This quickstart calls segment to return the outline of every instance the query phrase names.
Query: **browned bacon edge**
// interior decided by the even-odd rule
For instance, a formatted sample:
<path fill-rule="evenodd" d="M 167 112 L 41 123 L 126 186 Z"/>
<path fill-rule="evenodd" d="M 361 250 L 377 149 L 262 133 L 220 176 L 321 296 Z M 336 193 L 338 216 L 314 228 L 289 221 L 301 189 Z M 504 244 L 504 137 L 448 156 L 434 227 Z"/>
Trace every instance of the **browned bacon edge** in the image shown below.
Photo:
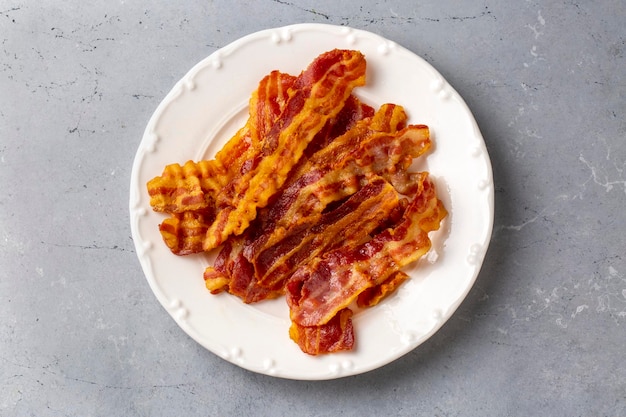
<path fill-rule="evenodd" d="M 244 242 L 250 239 L 249 233 L 254 229 L 249 229 L 243 236 L 229 238 L 220 252 L 214 266 L 207 268 L 204 275 L 207 288 L 214 292 L 225 290 L 247 302 L 259 301 L 263 295 L 283 294 L 284 282 L 298 266 L 309 261 L 327 250 L 350 242 L 359 243 L 370 238 L 369 234 L 382 222 L 392 214 L 399 204 L 398 196 L 393 187 L 381 178 L 377 178 L 362 188 L 339 206 L 323 214 L 320 221 L 303 225 L 298 229 L 290 232 L 290 236 L 277 245 L 264 252 L 256 264 L 252 264 L 243 255 L 242 247 Z M 257 280 L 260 274 L 267 278 L 265 284 Z M 233 289 L 245 287 L 245 291 Z"/>
<path fill-rule="evenodd" d="M 259 221 L 256 226 L 259 230 L 254 237 L 254 241 L 245 250 L 245 256 L 252 260 L 263 248 L 267 248 L 276 243 L 272 236 L 281 238 L 283 231 L 294 227 L 299 223 L 305 222 L 308 217 L 317 218 L 328 204 L 342 199 L 357 191 L 359 186 L 357 173 L 345 168 L 355 159 L 355 149 L 370 136 L 384 129 L 392 133 L 404 124 L 406 115 L 400 106 L 390 105 L 383 105 L 373 117 L 361 120 L 345 133 L 311 156 L 306 162 L 295 169 L 289 180 L 270 206 L 259 212 Z"/>
<path fill-rule="evenodd" d="M 159 230 L 165 243 L 174 254 L 179 255 L 187 255 L 201 252 L 205 234 L 208 227 L 212 220 L 212 213 L 201 211 L 188 211 L 181 213 L 175 213 L 163 221 L 159 226 Z"/>
<path fill-rule="evenodd" d="M 380 284 L 367 288 L 360 293 L 357 298 L 357 305 L 361 308 L 371 307 L 378 304 L 382 299 L 391 294 L 403 283 L 410 277 L 405 272 L 400 270 L 393 273 L 384 281 Z"/>
<path fill-rule="evenodd" d="M 216 155 L 215 160 L 189 161 L 182 166 L 176 163 L 166 166 L 161 176 L 153 178 L 147 184 L 151 205 L 155 211 L 170 213 L 171 217 L 166 219 L 158 226 L 164 241 L 175 255 L 186 255 L 204 251 L 203 245 L 208 228 L 214 221 L 216 212 L 215 201 L 218 191 L 225 192 L 234 178 L 241 176 L 251 169 L 260 154 L 260 136 L 265 135 L 284 107 L 287 97 L 287 92 L 297 78 L 274 70 L 261 80 L 256 91 L 252 94 L 249 105 L 249 118 L 245 126 L 236 133 Z"/>
<path fill-rule="evenodd" d="M 282 288 L 275 290 L 265 288 L 258 285 L 254 276 L 253 267 L 241 253 L 243 238 L 239 236 L 237 237 L 232 237 L 226 241 L 212 266 L 207 267 L 204 273 L 205 287 L 213 294 L 217 294 L 221 292 L 226 291 L 233 295 L 238 297 L 245 303 L 252 303 L 281 296 L 284 292 Z"/>
<path fill-rule="evenodd" d="M 240 235 L 256 216 L 257 208 L 266 206 L 269 199 L 281 187 L 292 168 L 299 160 L 307 146 L 328 121 L 337 115 L 350 95 L 353 88 L 365 84 L 365 59 L 359 51 L 333 50 L 320 56 L 299 76 L 290 92 L 285 108 L 263 140 L 262 157 L 257 166 L 241 177 L 235 189 L 234 198 L 226 198 L 220 193 L 217 198 L 219 211 L 213 224 L 209 227 L 204 245 L 205 251 L 217 247 L 231 234 Z"/>
<path fill-rule="evenodd" d="M 315 355 L 353 350 L 355 343 L 354 331 L 351 317 L 353 313 L 350 309 L 343 309 L 326 324 L 319 326 L 308 327 L 299 325 L 293 321 L 289 331 L 290 338 L 297 343 L 303 352 L 311 355 Z"/>
<path fill-rule="evenodd" d="M 361 144 L 356 144 L 357 152 L 350 151 L 347 155 L 337 155 L 335 170 L 322 165 L 307 164 L 307 171 L 287 188 L 269 208 L 267 216 L 262 210 L 260 217 L 262 221 L 258 231 L 246 243 L 243 254 L 254 266 L 259 284 L 272 289 L 285 279 L 297 265 L 290 258 L 308 243 L 303 237 L 310 226 L 322 221 L 323 213 L 330 204 L 351 194 L 380 174 L 389 177 L 388 173 L 392 170 L 396 185 L 403 191 L 416 189 L 418 181 L 416 174 L 400 174 L 400 169 L 396 169 L 394 163 L 399 162 L 403 165 L 407 156 L 412 160 L 412 156 L 421 154 L 430 145 L 428 130 L 421 126 L 414 128 L 418 135 L 412 135 L 414 129 L 408 127 L 397 133 L 399 137 L 379 132 L 365 134 Z M 312 163 L 318 162 L 319 158 L 310 158 Z"/>
<path fill-rule="evenodd" d="M 399 203 L 398 195 L 391 185 L 381 178 L 377 176 L 339 206 L 323 213 L 314 221 L 303 223 L 291 229 L 285 231 L 285 237 L 275 244 L 259 253 L 251 262 L 254 266 L 255 273 L 259 284 L 268 288 L 282 287 L 284 282 L 299 265 L 306 263 L 328 250 L 341 245 L 351 243 L 359 243 L 369 238 L 370 234 L 395 210 Z"/>
<path fill-rule="evenodd" d="M 188 161 L 183 166 L 172 164 L 166 166 L 161 176 L 154 178 L 147 183 L 148 192 L 151 198 L 150 203 L 153 209 L 159 212 L 176 213 L 209 209 L 215 211 L 215 197 L 236 178 L 250 170 L 255 163 L 261 150 L 261 140 L 271 128 L 275 119 L 280 115 L 288 97 L 288 90 L 294 83 L 297 78 L 274 70 L 262 79 L 250 98 L 249 107 L 249 117 L 245 126 L 238 131 L 211 160 L 203 160 L 198 162 Z"/>
<path fill-rule="evenodd" d="M 425 172 L 422 176 L 422 184 L 413 200 L 409 204 L 399 224 L 392 228 L 386 229 L 361 245 L 344 247 L 331 251 L 296 270 L 286 284 L 286 295 L 292 321 L 301 326 L 314 326 L 326 324 L 339 311 L 349 306 L 365 289 L 382 283 L 391 275 L 409 263 L 418 259 L 430 249 L 428 232 L 438 229 L 441 221 L 447 214 L 442 204 L 436 197 L 434 184 Z"/>

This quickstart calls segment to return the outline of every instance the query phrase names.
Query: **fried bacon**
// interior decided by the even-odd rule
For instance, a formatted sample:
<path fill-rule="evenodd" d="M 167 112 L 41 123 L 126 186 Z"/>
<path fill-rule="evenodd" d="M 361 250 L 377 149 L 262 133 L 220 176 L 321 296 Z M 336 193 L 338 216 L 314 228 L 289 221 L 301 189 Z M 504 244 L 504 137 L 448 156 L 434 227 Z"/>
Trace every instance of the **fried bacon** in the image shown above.
<path fill-rule="evenodd" d="M 214 202 L 218 194 L 236 178 L 246 173 L 257 163 L 262 137 L 267 134 L 282 111 L 288 98 L 288 91 L 297 78 L 275 70 L 261 80 L 257 89 L 253 92 L 249 104 L 249 117 L 246 125 L 235 134 L 216 155 L 214 159 L 195 162 L 189 161 L 182 166 L 178 164 L 171 164 L 166 166 L 161 176 L 156 177 L 148 182 L 147 187 L 151 198 L 150 203 L 153 209 L 158 212 L 177 213 L 200 210 L 215 210 Z"/>
<path fill-rule="evenodd" d="M 410 277 L 402 270 L 392 273 L 382 284 L 367 288 L 360 293 L 357 298 L 357 304 L 359 308 L 371 307 L 378 304 L 383 299 L 387 296 L 392 293 L 403 283 Z"/>
<path fill-rule="evenodd" d="M 333 50 L 318 57 L 296 80 L 293 87 L 289 91 L 289 98 L 283 110 L 264 139 L 259 163 L 250 171 L 240 177 L 234 188 L 234 194 L 224 199 L 221 192 L 216 201 L 219 209 L 216 219 L 208 230 L 204 246 L 205 251 L 217 247 L 231 234 L 240 235 L 255 217 L 257 208 L 266 206 L 269 199 L 283 184 L 292 168 L 298 162 L 306 147 L 323 128 L 329 120 L 337 116 L 354 88 L 365 84 L 365 60 L 362 54 L 356 51 Z"/>
<path fill-rule="evenodd" d="M 292 230 L 302 224 L 313 223 L 319 220 L 322 212 L 331 204 L 349 196 L 359 189 L 364 178 L 380 175 L 390 177 L 389 173 L 393 172 L 395 183 L 400 184 L 402 175 L 406 176 L 405 184 L 416 182 L 413 174 L 407 174 L 404 165 L 400 167 L 394 165 L 399 161 L 404 164 L 407 156 L 422 154 L 431 144 L 426 126 L 411 126 L 399 132 L 395 129 L 403 126 L 406 116 L 402 107 L 393 105 L 383 105 L 373 118 L 363 119 L 347 132 L 333 141 L 329 145 L 313 155 L 305 164 L 300 165 L 274 203 L 260 214 L 262 232 L 255 236 L 254 241 L 245 251 L 245 256 L 253 261 L 260 252 L 270 247 L 285 236 L 285 230 Z"/>
<path fill-rule="evenodd" d="M 211 215 L 201 211 L 185 211 L 187 212 L 173 214 L 170 218 L 165 219 L 159 226 L 159 230 L 166 244 L 175 255 L 186 255 L 201 252 L 205 235 L 211 220 Z"/>
<path fill-rule="evenodd" d="M 293 321 L 289 331 L 290 338 L 298 344 L 302 351 L 311 355 L 317 355 L 321 353 L 332 353 L 353 350 L 355 342 L 353 326 L 351 317 L 354 313 L 349 309 L 342 310 L 327 323 L 325 325 L 309 327 L 299 325 Z"/>
<path fill-rule="evenodd" d="M 434 183 L 426 172 L 418 173 L 409 171 L 413 161 L 431 148 L 430 130 L 424 125 L 407 125 L 407 116 L 402 106 L 385 103 L 376 111 L 352 94 L 352 90 L 365 83 L 365 59 L 359 51 L 334 50 L 318 56 L 298 77 L 274 71 L 262 79 L 250 98 L 248 121 L 211 160 L 167 165 L 161 175 L 148 182 L 147 186 L 153 210 L 171 215 L 158 226 L 164 241 L 174 254 L 185 255 L 220 248 L 216 261 L 204 271 L 205 287 L 213 294 L 228 292 L 248 304 L 285 295 L 292 323 L 288 335 L 305 353 L 316 355 L 355 349 L 352 304 L 364 308 L 376 305 L 410 277 L 401 269 L 427 252 L 431 244 L 428 233 L 438 229 L 447 212 L 436 195 Z"/>
<path fill-rule="evenodd" d="M 216 294 L 225 291 L 240 298 L 245 303 L 250 303 L 257 302 L 262 300 L 275 298 L 282 295 L 284 291 L 280 288 L 273 290 L 262 287 L 257 282 L 254 276 L 253 266 L 248 261 L 242 254 L 242 247 L 243 239 L 240 237 L 232 237 L 225 243 L 216 260 L 213 266 L 207 267 L 204 273 L 205 286 L 211 293 Z"/>
<path fill-rule="evenodd" d="M 401 220 L 395 227 L 386 229 L 375 236 L 369 241 L 362 244 L 345 246 L 329 252 L 296 270 L 286 284 L 287 298 L 292 321 L 302 326 L 316 326 L 323 325 L 333 318 L 339 311 L 347 307 L 366 289 L 383 283 L 389 276 L 408 264 L 415 261 L 428 251 L 431 243 L 427 233 L 439 228 L 440 222 L 447 214 L 441 202 L 437 199 L 434 184 L 426 174 L 422 174 L 418 192 L 406 209 Z"/>
<path fill-rule="evenodd" d="M 229 238 L 221 250 L 214 265 L 207 268 L 204 275 L 207 288 L 213 292 L 225 290 L 239 297 L 246 303 L 258 301 L 266 294 L 270 298 L 283 293 L 284 282 L 299 265 L 307 262 L 326 251 L 350 242 L 363 242 L 399 205 L 398 196 L 393 187 L 380 177 L 365 186 L 344 202 L 335 208 L 324 213 L 319 221 L 301 225 L 288 231 L 283 239 L 259 254 L 252 262 L 245 257 L 246 244 L 254 243 L 254 225 L 242 236 Z M 240 290 L 245 287 L 245 291 Z"/>
<path fill-rule="evenodd" d="M 252 94 L 249 105 L 249 117 L 246 125 L 235 134 L 217 154 L 214 160 L 189 161 L 182 166 L 175 164 L 166 165 L 162 175 L 149 181 L 147 185 L 151 205 L 155 211 L 170 213 L 171 217 L 163 221 L 159 228 L 164 241 L 174 254 L 181 255 L 202 252 L 206 233 L 215 218 L 215 200 L 218 193 L 227 188 L 229 183 L 249 170 L 255 164 L 260 152 L 261 136 L 267 133 L 282 110 L 288 97 L 287 93 L 297 77 L 274 71 L 261 80 L 256 91 Z"/>
<path fill-rule="evenodd" d="M 266 246 L 250 260 L 255 267 L 256 277 L 260 284 L 269 288 L 282 287 L 284 282 L 299 265 L 307 262 L 328 250 L 347 242 L 362 242 L 392 213 L 399 203 L 399 198 L 393 187 L 381 178 L 377 178 L 366 185 L 337 207 L 320 214 L 319 218 L 314 221 L 306 222 L 285 230 L 282 238 L 269 247 Z"/>

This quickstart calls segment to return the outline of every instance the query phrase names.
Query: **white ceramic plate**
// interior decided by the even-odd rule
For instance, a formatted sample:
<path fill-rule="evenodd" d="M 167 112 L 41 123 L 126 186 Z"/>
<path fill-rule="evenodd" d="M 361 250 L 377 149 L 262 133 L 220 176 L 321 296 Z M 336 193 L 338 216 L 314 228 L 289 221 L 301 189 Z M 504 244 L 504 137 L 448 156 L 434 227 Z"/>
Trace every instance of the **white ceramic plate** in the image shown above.
<path fill-rule="evenodd" d="M 315 24 L 301 24 L 257 32 L 238 40 L 212 54 L 192 68 L 174 87 L 159 106 L 147 126 L 133 165 L 130 192 L 130 220 L 137 254 L 150 286 L 158 300 L 184 331 L 199 343 L 222 358 L 252 371 L 284 378 L 316 380 L 337 378 L 361 373 L 383 366 L 415 348 L 437 331 L 459 306 L 476 279 L 489 243 L 493 222 L 493 184 L 491 166 L 482 136 L 471 113 L 461 98 L 438 72 L 422 59 L 406 49 L 375 34 L 345 27 Z M 367 85 L 355 90 L 356 95 L 374 107 L 390 101 L 405 107 L 411 123 L 429 125 L 435 145 L 433 151 L 420 161 L 416 168 L 428 170 L 435 177 L 439 195 L 450 213 L 441 230 L 431 234 L 434 246 L 426 257 L 407 270 L 411 277 L 395 294 L 377 306 L 354 315 L 356 349 L 352 352 L 313 357 L 305 354 L 288 337 L 288 309 L 283 298 L 247 306 L 228 294 L 212 295 L 204 288 L 203 271 L 213 258 L 204 254 L 182 257 L 174 256 L 162 241 L 157 226 L 165 217 L 151 210 L 145 183 L 161 173 L 165 165 L 212 157 L 245 121 L 249 96 L 263 76 L 275 69 L 296 75 L 321 53 L 336 48 L 357 49 L 365 54 L 367 61 Z"/>

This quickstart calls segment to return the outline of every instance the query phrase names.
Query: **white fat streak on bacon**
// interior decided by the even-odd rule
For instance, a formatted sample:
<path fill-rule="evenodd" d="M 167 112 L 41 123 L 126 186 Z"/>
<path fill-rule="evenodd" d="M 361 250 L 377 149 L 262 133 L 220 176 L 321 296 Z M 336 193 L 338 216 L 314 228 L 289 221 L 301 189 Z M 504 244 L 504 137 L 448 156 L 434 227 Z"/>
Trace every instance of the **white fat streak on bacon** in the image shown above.
<path fill-rule="evenodd" d="M 268 208 L 270 213 L 265 223 L 261 226 L 262 230 L 244 250 L 244 255 L 255 264 L 259 254 L 289 237 L 290 231 L 304 223 L 313 223 L 319 220 L 323 211 L 329 204 L 343 199 L 357 192 L 362 186 L 380 175 L 387 179 L 402 193 L 409 191 L 415 193 L 419 178 L 416 174 L 407 174 L 406 169 L 412 160 L 426 151 L 430 145 L 428 130 L 425 126 L 409 126 L 398 132 L 390 133 L 372 130 L 382 126 L 389 129 L 393 129 L 389 122 L 393 119 L 399 119 L 383 105 L 374 119 L 364 120 L 358 123 L 346 134 L 336 139 L 327 147 L 316 154 L 294 175 L 295 179 L 282 193 L 274 204 Z M 265 271 L 257 271 L 257 276 L 262 285 L 275 285 L 277 278 L 267 280 Z M 396 107 L 394 111 L 404 112 L 401 108 Z M 277 264 L 281 264 L 282 259 L 275 259 Z"/>
<path fill-rule="evenodd" d="M 390 275 L 410 263 L 415 261 L 428 251 L 431 244 L 427 233 L 439 227 L 439 223 L 446 213 L 441 203 L 436 197 L 434 185 L 427 175 L 423 173 L 422 184 L 418 193 L 408 206 L 401 221 L 394 227 L 386 229 L 367 242 L 360 245 L 343 247 L 327 253 L 322 258 L 318 258 L 298 269 L 286 283 L 287 299 L 292 321 L 302 326 L 311 326 L 322 325 L 332 319 L 337 312 L 347 307 L 366 289 L 384 282 Z"/>
<path fill-rule="evenodd" d="M 363 169 L 354 166 L 354 160 L 362 143 L 373 134 L 394 133 L 405 124 L 406 116 L 401 106 L 387 104 L 380 107 L 373 117 L 360 120 L 344 134 L 336 138 L 325 147 L 317 152 L 295 170 L 274 203 L 260 212 L 261 226 L 262 230 L 246 250 L 246 257 L 252 260 L 257 252 L 263 248 L 267 248 L 284 238 L 286 231 L 301 222 L 314 221 L 329 204 L 354 194 L 360 187 L 358 175 L 363 174 Z"/>
<path fill-rule="evenodd" d="M 252 167 L 260 152 L 259 143 L 272 127 L 275 119 L 280 115 L 288 97 L 288 90 L 297 78 L 274 70 L 260 81 L 257 90 L 252 94 L 249 104 L 249 117 L 246 123 L 224 146 L 216 155 L 214 159 L 196 162 L 189 160 L 182 166 L 176 163 L 166 166 L 161 176 L 153 178 L 146 184 L 151 198 L 150 203 L 155 211 L 170 213 L 182 213 L 186 211 L 205 210 L 215 211 L 215 201 L 219 193 L 228 188 L 230 184 L 244 172 Z"/>
<path fill-rule="evenodd" d="M 256 216 L 257 208 L 265 206 L 270 198 L 283 184 L 289 171 L 298 161 L 307 145 L 325 125 L 327 121 L 337 115 L 354 87 L 363 85 L 365 81 L 365 59 L 358 51 L 335 51 L 319 56 L 296 81 L 296 85 L 309 81 L 313 83 L 291 91 L 285 110 L 276 121 L 272 129 L 265 139 L 263 147 L 263 157 L 256 168 L 242 177 L 235 190 L 232 201 L 218 213 L 216 219 L 207 232 L 204 249 L 208 250 L 221 244 L 229 235 L 242 233 Z M 320 74 L 320 62 L 324 68 L 324 73 Z"/>
<path fill-rule="evenodd" d="M 338 207 L 323 214 L 315 221 L 303 224 L 293 231 L 287 231 L 284 237 L 277 244 L 262 252 L 254 259 L 257 276 L 260 284 L 269 288 L 274 288 L 278 285 L 282 286 L 284 282 L 299 265 L 307 262 L 326 251 L 342 244 L 353 243 L 360 243 L 370 238 L 369 234 L 375 231 L 379 226 L 399 205 L 398 195 L 390 184 L 380 177 L 376 177 Z"/>

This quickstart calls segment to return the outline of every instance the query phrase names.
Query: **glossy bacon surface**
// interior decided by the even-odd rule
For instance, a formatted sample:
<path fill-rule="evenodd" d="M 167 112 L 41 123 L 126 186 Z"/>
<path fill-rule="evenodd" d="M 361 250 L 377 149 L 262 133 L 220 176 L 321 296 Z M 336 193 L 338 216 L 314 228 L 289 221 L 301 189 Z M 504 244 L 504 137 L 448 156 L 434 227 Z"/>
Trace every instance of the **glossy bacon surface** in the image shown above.
<path fill-rule="evenodd" d="M 314 154 L 304 163 L 298 166 L 272 205 L 261 211 L 263 233 L 255 237 L 256 241 L 246 252 L 247 258 L 252 259 L 262 246 L 268 247 L 275 243 L 275 239 L 283 237 L 283 231 L 291 228 L 297 224 L 318 219 L 321 213 L 329 204 L 342 199 L 356 192 L 360 186 L 359 177 L 365 174 L 365 170 L 355 166 L 354 161 L 360 154 L 360 146 L 372 136 L 378 134 L 389 138 L 400 128 L 404 126 L 406 115 L 400 106 L 384 105 L 373 117 L 360 120 L 348 131 Z M 379 152 L 379 157 L 387 161 L 387 155 Z"/>
<path fill-rule="evenodd" d="M 243 253 L 255 266 L 257 277 L 262 286 L 274 287 L 293 271 L 293 263 L 288 259 L 298 247 L 305 247 L 307 229 L 316 224 L 325 224 L 323 213 L 330 205 L 359 191 L 364 184 L 385 182 L 383 177 L 393 171 L 394 183 L 402 185 L 402 191 L 416 187 L 418 182 L 413 173 L 406 177 L 405 161 L 421 154 L 431 145 L 427 128 L 410 126 L 394 133 L 376 131 L 371 129 L 385 128 L 393 131 L 399 124 L 398 112 L 404 113 L 397 105 L 391 110 L 384 105 L 374 118 L 358 122 L 355 127 L 312 156 L 293 176 L 294 180 L 279 195 L 275 202 L 260 214 L 260 229 L 246 246 Z M 396 193 L 388 183 L 388 201 L 398 201 Z M 385 216 L 377 222 L 382 222 L 392 211 L 381 211 Z M 400 170 L 395 166 L 399 163 L 403 164 Z M 353 218 L 359 210 L 353 210 Z"/>
<path fill-rule="evenodd" d="M 375 236 L 370 241 L 354 246 L 346 246 L 327 253 L 322 258 L 318 258 L 296 270 L 286 285 L 286 295 L 292 321 L 301 326 L 318 326 L 327 323 L 341 310 L 348 307 L 365 289 L 381 284 L 390 276 L 406 265 L 417 260 L 429 250 L 431 244 L 427 232 L 438 229 L 440 222 L 447 214 L 442 204 L 437 198 L 434 183 L 423 173 L 417 194 L 409 204 L 400 222 L 394 227 L 386 229 Z"/>
<path fill-rule="evenodd" d="M 220 252 L 213 266 L 207 267 L 204 273 L 205 286 L 211 293 L 216 294 L 226 291 L 233 295 L 238 297 L 245 303 L 250 303 L 257 302 L 262 300 L 275 298 L 283 294 L 283 289 L 279 288 L 275 290 L 268 289 L 260 286 L 255 279 L 254 274 L 253 267 L 242 254 L 242 247 L 243 239 L 240 237 L 234 237 L 227 240 Z"/>
<path fill-rule="evenodd" d="M 398 195 L 390 184 L 379 178 L 362 188 L 348 200 L 335 208 L 324 213 L 318 222 L 301 225 L 297 228 L 289 230 L 282 240 L 259 255 L 252 264 L 244 255 L 246 245 L 254 242 L 254 225 L 241 236 L 229 238 L 223 246 L 214 265 L 206 270 L 204 275 L 206 287 L 214 293 L 225 291 L 239 297 L 246 303 L 254 302 L 280 295 L 284 292 L 284 282 L 298 266 L 335 247 L 352 242 L 361 242 L 369 238 L 369 234 L 375 230 L 399 205 Z"/>
<path fill-rule="evenodd" d="M 183 166 L 172 164 L 166 166 L 161 176 L 155 177 L 147 183 L 148 192 L 151 198 L 150 203 L 154 211 L 172 213 L 209 209 L 215 212 L 215 200 L 220 192 L 237 178 L 249 171 L 257 162 L 261 149 L 261 139 L 271 130 L 274 121 L 281 113 L 288 98 L 288 91 L 297 78 L 274 70 L 262 79 L 251 97 L 249 104 L 249 117 L 245 126 L 238 131 L 211 160 L 203 160 L 198 162 L 188 161 Z"/>
<path fill-rule="evenodd" d="M 303 352 L 311 355 L 315 355 L 353 350 L 355 343 L 354 331 L 351 317 L 353 314 L 350 309 L 343 309 L 326 324 L 319 326 L 306 327 L 293 322 L 289 330 L 289 335 L 292 340 L 297 343 Z"/>
<path fill-rule="evenodd" d="M 359 243 L 367 239 L 372 232 L 387 218 L 399 204 L 399 198 L 393 187 L 381 178 L 376 178 L 359 190 L 347 200 L 335 208 L 321 213 L 319 217 L 312 221 L 301 223 L 282 232 L 282 238 L 259 252 L 251 259 L 259 284 L 268 288 L 282 287 L 285 281 L 299 265 L 306 263 L 327 251 L 343 244 L 351 243 Z M 248 248 L 254 245 L 255 241 Z"/>
<path fill-rule="evenodd" d="M 284 183 L 288 174 L 301 157 L 305 149 L 327 122 L 338 114 L 354 88 L 365 84 L 365 60 L 362 54 L 356 51 L 334 50 L 320 56 L 298 77 L 289 93 L 289 98 L 281 115 L 277 118 L 268 134 L 264 137 L 260 161 L 252 170 L 241 177 L 235 187 L 233 195 L 223 199 L 219 194 L 217 202 L 219 209 L 216 219 L 207 232 L 204 249 L 208 250 L 217 247 L 232 234 L 239 235 L 256 216 L 257 208 L 266 206 L 269 199 Z"/>
<path fill-rule="evenodd" d="M 300 263 L 320 253 L 331 245 L 337 245 L 342 241 L 337 238 L 341 231 L 351 239 L 360 239 L 375 228 L 397 207 L 398 199 L 392 187 L 383 180 L 379 179 L 363 189 L 349 200 L 319 216 L 319 220 L 301 224 L 289 228 L 280 242 L 275 242 L 274 246 L 264 251 L 250 263 L 241 253 L 253 253 L 262 240 L 263 233 L 270 233 L 275 230 L 275 215 L 281 211 L 281 202 L 271 205 L 261 210 L 259 217 L 241 236 L 228 238 L 223 246 L 214 265 L 206 270 L 204 275 L 207 288 L 214 294 L 225 291 L 239 297 L 246 303 L 259 301 L 283 293 L 283 282 Z M 343 133 L 363 118 L 370 117 L 375 113 L 373 109 L 351 96 L 337 118 L 330 121 L 322 133 L 324 137 L 315 138 L 326 142 L 332 140 L 331 135 Z"/>

